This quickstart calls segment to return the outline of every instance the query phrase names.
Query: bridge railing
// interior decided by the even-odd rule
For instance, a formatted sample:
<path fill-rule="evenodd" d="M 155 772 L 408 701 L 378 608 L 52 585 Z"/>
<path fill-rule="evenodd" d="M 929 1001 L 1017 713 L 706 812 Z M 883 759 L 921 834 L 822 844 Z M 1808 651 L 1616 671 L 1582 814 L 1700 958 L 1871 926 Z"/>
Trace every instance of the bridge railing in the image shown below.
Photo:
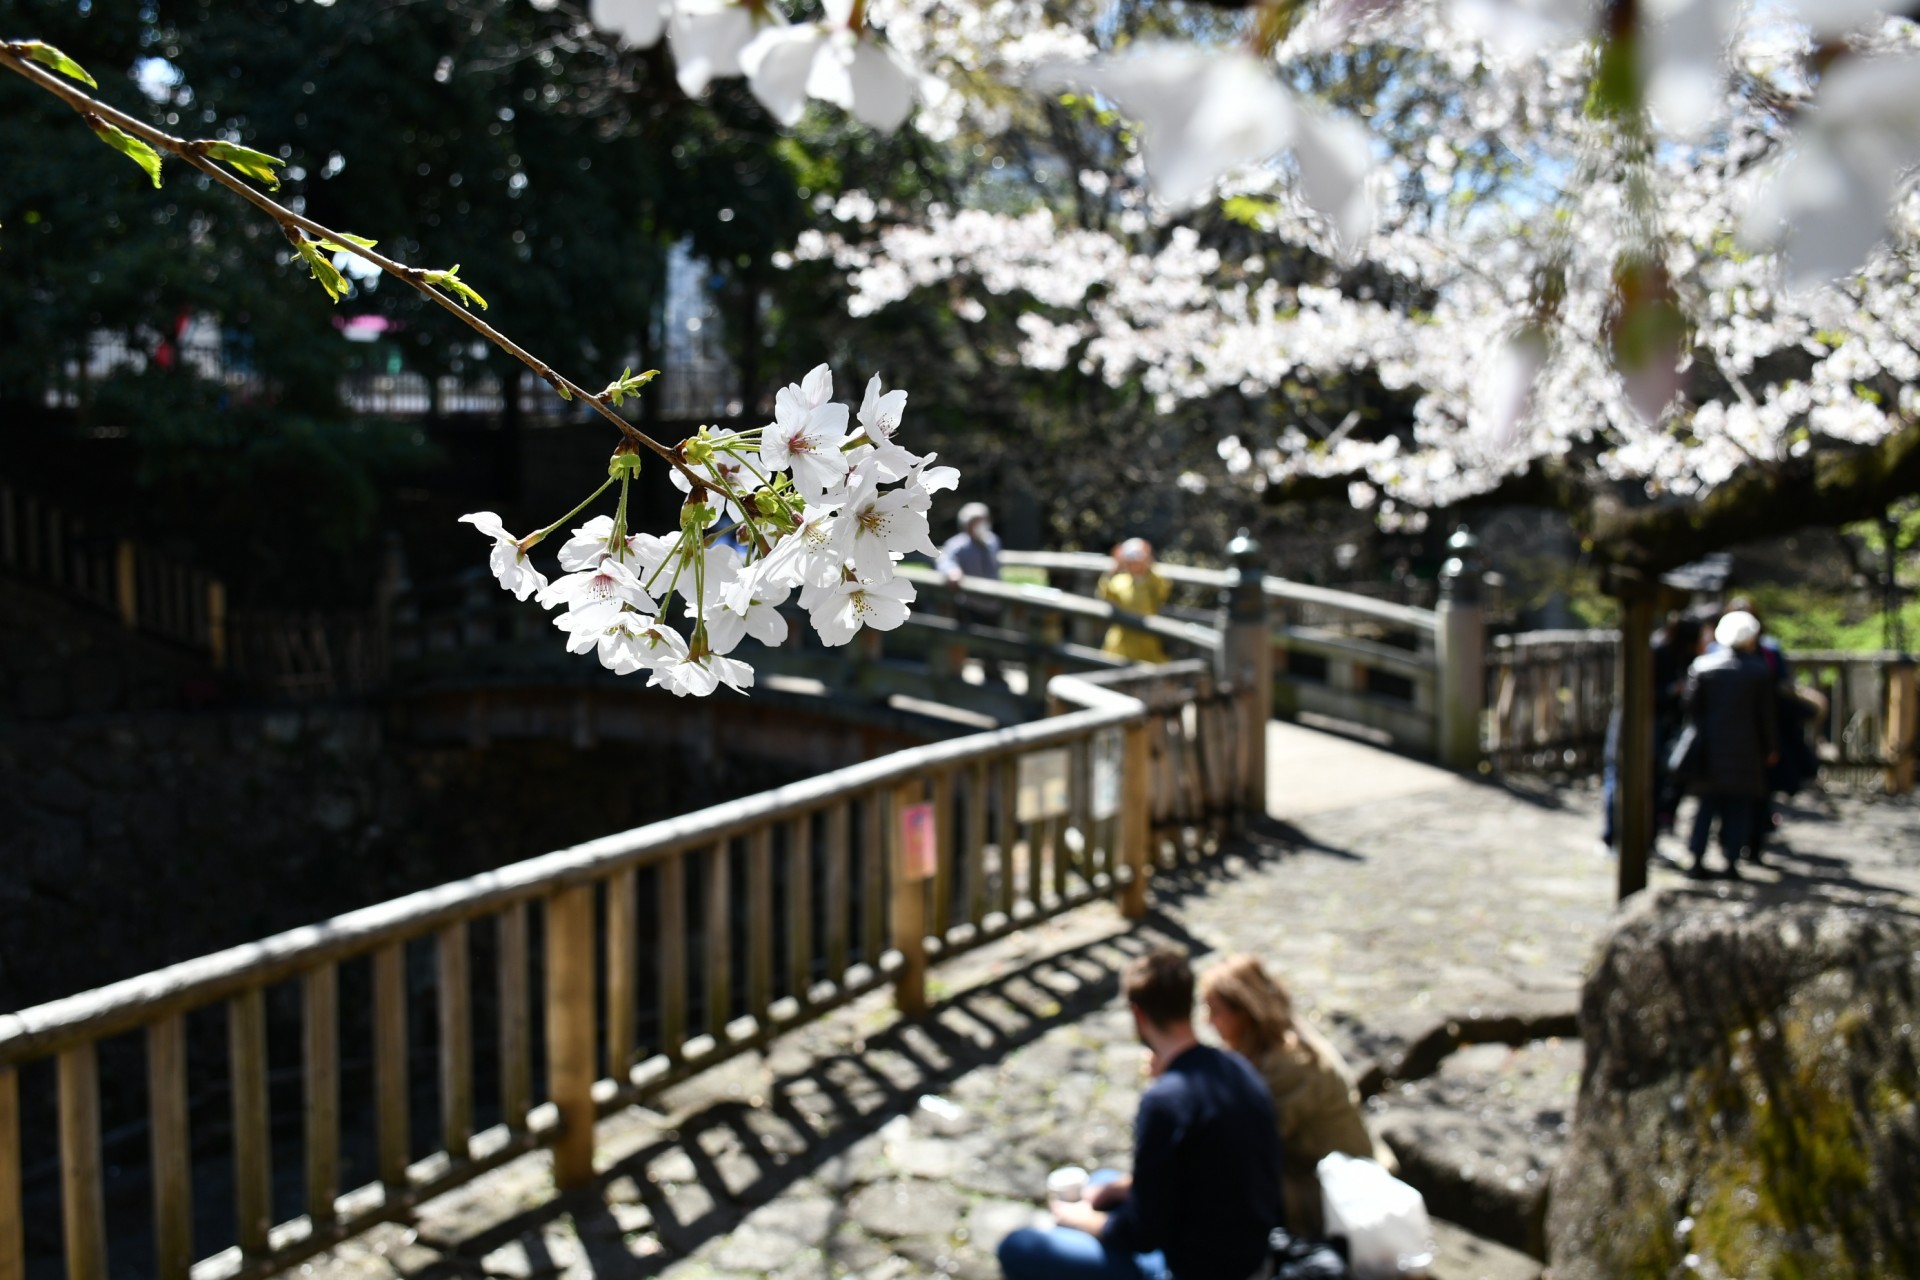
<path fill-rule="evenodd" d="M 1875 777 L 1887 792 L 1904 793 L 1914 788 L 1916 751 L 1920 751 L 1920 706 L 1916 700 L 1916 668 L 1914 655 L 1890 652 L 1807 651 L 1789 651 L 1798 686 L 1817 692 L 1826 705 L 1809 717 L 1824 770 L 1838 780 L 1859 784 Z"/>
<path fill-rule="evenodd" d="M 1614 697 L 1618 651 L 1618 633 L 1604 630 L 1556 630 L 1501 636 L 1492 640 L 1487 657 L 1487 758 L 1498 769 L 1508 772 L 1597 770 L 1600 766 Z"/>
<path fill-rule="evenodd" d="M 1607 630 L 1528 632 L 1494 639 L 1488 655 L 1488 759 L 1498 768 L 1509 771 L 1589 771 L 1601 768 L 1608 722 L 1617 698 L 1618 632 Z M 1808 724 L 1824 774 L 1831 780 L 1856 785 L 1876 778 L 1887 791 L 1902 792 L 1912 789 L 1920 708 L 1915 702 L 1915 659 L 1899 652 L 1788 651 L 1797 687 L 1811 693 Z"/>
<path fill-rule="evenodd" d="M 80 604 L 115 613 L 126 627 L 206 653 L 217 666 L 224 661 L 227 649 L 227 614 L 224 584 L 206 572 L 134 539 L 104 536 L 61 508 L 0 484 L 0 569 L 38 583 Z"/>
<path fill-rule="evenodd" d="M 266 1276 L 530 1149 L 550 1146 L 561 1187 L 590 1182 L 595 1118 L 890 981 L 904 1011 L 924 1008 L 927 964 L 1106 894 L 1141 914 L 1150 866 L 1198 848 L 1240 805 L 1254 751 L 1234 737 L 1244 719 L 1202 663 L 1056 679 L 1047 690 L 1060 715 L 923 746 L 432 889 L 0 1018 L 0 1278 L 25 1276 L 21 1138 L 57 1134 L 57 1195 L 65 1271 L 74 1280 L 107 1276 L 107 1170 L 102 1131 L 101 1062 L 148 1082 L 133 1129 L 150 1133 L 154 1273 L 166 1280 Z M 343 1188 L 343 1057 L 371 1058 L 373 1182 Z M 196 1262 L 195 1199 L 209 1185 L 231 1188 L 235 1245 Z M 189 1097 L 189 1058 L 211 1038 L 219 1055 L 193 1064 L 202 1103 L 209 1069 L 225 1082 L 226 1116 L 208 1123 Z M 286 1097 L 296 1079 L 300 1100 L 299 1157 L 277 1152 L 270 1096 Z M 217 1147 L 222 1176 L 196 1182 L 195 1148 Z M 21 1088 L 22 1072 L 53 1063 L 51 1094 Z M 433 1099 L 438 1124 L 414 1123 L 422 1092 Z M 303 1212 L 284 1217 L 281 1208 L 297 1182 Z M 496 1081 L 495 1097 L 479 1097 L 476 1081 Z"/>
<path fill-rule="evenodd" d="M 1440 722 L 1450 698 L 1451 667 L 1443 661 L 1441 615 L 1435 611 L 1269 576 L 1262 581 L 1272 623 L 1272 676 L 1275 714 L 1292 719 L 1316 716 L 1359 726 L 1386 737 L 1399 748 L 1421 754 L 1448 756 Z M 1076 594 L 1092 595 L 1099 577 L 1113 569 L 1112 557 L 1091 552 L 1003 552 L 1003 564 L 1040 570 L 1070 585 Z M 1227 571 L 1160 562 L 1155 567 L 1176 589 L 1175 601 L 1190 612 L 1215 603 L 1232 578 Z M 1470 699 L 1477 705 L 1477 684 Z"/>

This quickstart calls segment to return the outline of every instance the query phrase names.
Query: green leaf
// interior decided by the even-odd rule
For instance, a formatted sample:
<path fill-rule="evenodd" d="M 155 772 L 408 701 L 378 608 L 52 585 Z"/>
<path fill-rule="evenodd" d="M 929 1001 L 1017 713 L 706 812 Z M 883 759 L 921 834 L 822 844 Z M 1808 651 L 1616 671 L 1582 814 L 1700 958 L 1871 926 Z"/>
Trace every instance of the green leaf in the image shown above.
<path fill-rule="evenodd" d="M 337 251 L 353 253 L 360 249 L 370 249 L 376 247 L 378 241 L 345 233 L 336 233 L 337 239 L 320 238 L 319 243 L 326 247 Z"/>
<path fill-rule="evenodd" d="M 461 266 L 457 264 L 451 269 L 424 272 L 424 278 L 427 283 L 440 287 L 458 296 L 464 307 L 476 303 L 484 310 L 488 308 L 485 299 L 457 277 Z"/>
<path fill-rule="evenodd" d="M 42 41 L 32 40 L 14 43 L 14 49 L 68 77 L 84 83 L 92 88 L 98 89 L 97 83 L 88 72 L 62 51 Z"/>
<path fill-rule="evenodd" d="M 100 138 L 110 146 L 131 158 L 147 173 L 156 189 L 161 186 L 161 157 L 155 149 L 96 115 L 89 114 L 86 118 L 89 125 Z"/>
<path fill-rule="evenodd" d="M 611 383 L 601 394 L 610 399 L 612 404 L 617 407 L 621 405 L 625 397 L 635 395 L 658 376 L 659 370 L 648 370 L 636 376 L 630 366 L 625 369 L 621 378 Z"/>
<path fill-rule="evenodd" d="M 290 262 L 303 262 L 308 266 L 312 278 L 320 283 L 332 302 L 337 303 L 349 290 L 348 282 L 322 251 L 324 246 L 319 242 L 302 240 Z"/>
<path fill-rule="evenodd" d="M 223 162 L 243 175 L 265 184 L 271 190 L 277 191 L 280 184 L 279 175 L 273 171 L 275 166 L 284 166 L 286 162 L 277 157 L 233 143 L 215 141 L 204 144 L 204 153 L 211 159 Z"/>

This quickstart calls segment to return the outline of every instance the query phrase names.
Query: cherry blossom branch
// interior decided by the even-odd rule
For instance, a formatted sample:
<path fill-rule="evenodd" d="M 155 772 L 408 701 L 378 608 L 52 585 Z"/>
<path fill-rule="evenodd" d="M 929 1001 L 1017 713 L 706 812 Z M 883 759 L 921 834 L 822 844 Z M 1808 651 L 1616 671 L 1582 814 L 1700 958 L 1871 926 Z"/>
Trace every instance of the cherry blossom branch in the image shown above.
<path fill-rule="evenodd" d="M 475 314 L 468 304 L 435 285 L 449 274 L 406 265 L 275 201 L 216 163 L 209 153 L 224 144 L 209 140 L 190 141 L 170 134 L 94 98 L 52 72 L 36 65 L 29 41 L 0 41 L 0 64 L 62 100 L 99 133 L 103 124 L 174 156 L 214 182 L 230 190 L 272 218 L 296 248 L 314 241 L 352 247 L 352 252 L 429 299 L 549 384 L 564 399 L 582 401 L 617 428 L 631 442 L 656 454 L 696 484 L 707 483 L 686 466 L 678 450 L 657 441 L 615 412 L 606 392 L 592 393 L 564 376 Z"/>

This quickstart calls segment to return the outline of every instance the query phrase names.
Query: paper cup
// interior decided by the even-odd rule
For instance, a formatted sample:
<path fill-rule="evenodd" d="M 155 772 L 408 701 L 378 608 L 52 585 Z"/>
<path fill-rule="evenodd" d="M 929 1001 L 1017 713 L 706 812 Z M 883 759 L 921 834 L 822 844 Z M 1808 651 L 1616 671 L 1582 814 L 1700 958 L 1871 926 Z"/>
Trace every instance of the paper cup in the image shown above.
<path fill-rule="evenodd" d="M 1078 1166 L 1065 1166 L 1052 1171 L 1047 1177 L 1047 1190 L 1050 1199 L 1073 1202 L 1084 1198 L 1090 1177 L 1088 1171 Z"/>

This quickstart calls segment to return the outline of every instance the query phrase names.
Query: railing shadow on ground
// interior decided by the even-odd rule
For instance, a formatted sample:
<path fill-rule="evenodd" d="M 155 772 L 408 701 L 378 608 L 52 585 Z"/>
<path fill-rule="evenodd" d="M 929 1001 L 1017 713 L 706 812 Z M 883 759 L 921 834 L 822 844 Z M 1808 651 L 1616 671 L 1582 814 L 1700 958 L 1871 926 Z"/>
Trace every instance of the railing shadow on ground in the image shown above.
<path fill-rule="evenodd" d="M 415 1274 L 414 1280 L 474 1274 L 482 1258 L 515 1241 L 539 1241 L 543 1229 L 568 1216 L 592 1274 L 605 1280 L 653 1276 L 739 1224 L 748 1213 L 824 1170 L 829 1163 L 971 1070 L 997 1063 L 1056 1028 L 1078 1021 L 1114 1000 L 1124 963 L 1155 945 L 1178 945 L 1199 956 L 1209 947 L 1159 910 L 1145 919 L 1024 965 L 932 1004 L 923 1020 L 902 1019 L 844 1049 L 813 1060 L 803 1070 L 775 1076 L 759 1105 L 731 1097 L 702 1102 L 671 1117 L 671 1136 L 651 1141 L 605 1168 L 588 1187 L 504 1219 L 449 1247 L 441 1261 Z M 648 1247 L 637 1253 L 624 1242 L 629 1232 L 613 1215 L 613 1188 L 631 1184 L 651 1219 Z M 655 1173 L 655 1166 L 684 1157 L 708 1206 L 699 1213 L 684 1214 Z M 753 1169 L 750 1179 L 731 1181 L 705 1140 L 715 1136 Z M 1216 861 L 1182 868 L 1188 878 L 1220 877 L 1223 864 Z"/>

